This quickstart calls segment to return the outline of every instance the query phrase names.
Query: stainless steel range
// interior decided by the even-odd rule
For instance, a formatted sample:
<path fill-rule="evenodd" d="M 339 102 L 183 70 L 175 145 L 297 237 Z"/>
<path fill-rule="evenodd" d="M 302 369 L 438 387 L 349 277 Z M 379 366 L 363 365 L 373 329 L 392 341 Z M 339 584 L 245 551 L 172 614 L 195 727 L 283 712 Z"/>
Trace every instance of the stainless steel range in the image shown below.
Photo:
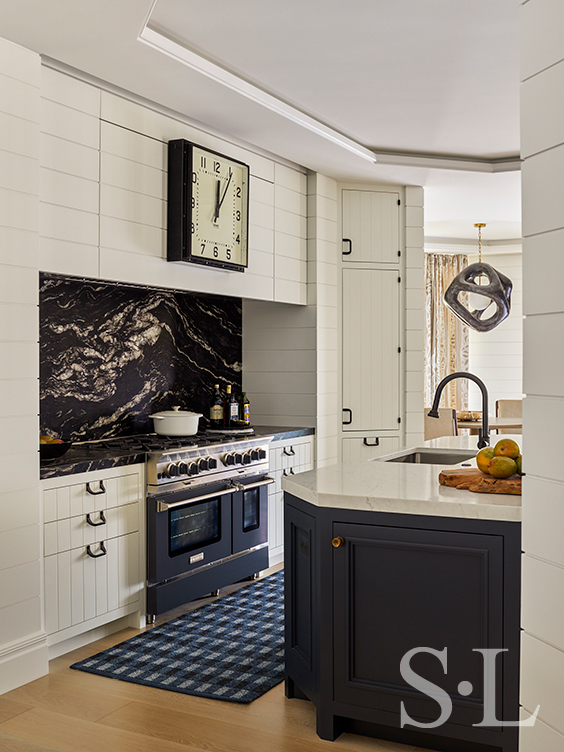
<path fill-rule="evenodd" d="M 147 468 L 147 552 L 148 562 L 147 611 L 149 623 L 156 616 L 239 580 L 253 576 L 268 567 L 268 485 L 275 481 L 269 476 L 268 446 L 272 437 L 230 436 L 223 440 L 206 434 L 188 439 L 194 444 L 149 452 Z"/>

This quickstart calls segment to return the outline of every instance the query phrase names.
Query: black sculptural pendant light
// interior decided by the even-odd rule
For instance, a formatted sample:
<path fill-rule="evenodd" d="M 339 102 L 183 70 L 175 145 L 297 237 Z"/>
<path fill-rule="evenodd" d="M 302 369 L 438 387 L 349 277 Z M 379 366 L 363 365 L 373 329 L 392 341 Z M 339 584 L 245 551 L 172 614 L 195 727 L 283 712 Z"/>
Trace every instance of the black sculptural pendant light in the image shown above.
<path fill-rule="evenodd" d="M 448 308 L 459 318 L 475 330 L 481 332 L 490 331 L 502 322 L 509 315 L 512 286 L 511 280 L 488 264 L 481 262 L 481 229 L 487 225 L 480 223 L 474 225 L 479 230 L 479 262 L 470 265 L 461 271 L 452 281 L 445 293 L 444 300 Z M 468 292 L 468 308 L 460 299 L 460 295 Z M 487 278 L 487 284 L 482 284 L 483 278 Z"/>

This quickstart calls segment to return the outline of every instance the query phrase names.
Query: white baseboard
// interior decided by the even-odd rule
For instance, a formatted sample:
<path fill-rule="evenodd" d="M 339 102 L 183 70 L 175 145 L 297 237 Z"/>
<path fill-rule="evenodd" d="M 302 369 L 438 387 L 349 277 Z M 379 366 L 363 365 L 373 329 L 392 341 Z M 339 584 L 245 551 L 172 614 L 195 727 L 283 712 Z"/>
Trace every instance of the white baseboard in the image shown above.
<path fill-rule="evenodd" d="M 73 636 L 48 646 L 48 655 L 49 661 L 53 659 L 122 630 L 130 627 L 138 629 L 145 627 L 144 618 L 139 617 L 139 612 L 124 616 L 118 619 Z"/>
<path fill-rule="evenodd" d="M 0 648 L 0 694 L 5 693 L 48 674 L 48 651 L 45 632 L 39 632 L 20 640 L 13 642 Z"/>

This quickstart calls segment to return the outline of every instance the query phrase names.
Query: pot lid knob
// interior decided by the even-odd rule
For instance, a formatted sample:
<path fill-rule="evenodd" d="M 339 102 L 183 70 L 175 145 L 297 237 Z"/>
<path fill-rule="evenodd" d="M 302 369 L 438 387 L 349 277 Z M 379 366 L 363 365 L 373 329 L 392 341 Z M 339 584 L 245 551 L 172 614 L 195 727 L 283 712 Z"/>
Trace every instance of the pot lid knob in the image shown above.
<path fill-rule="evenodd" d="M 180 406 L 173 406 L 172 409 L 174 411 L 178 411 L 180 410 Z"/>

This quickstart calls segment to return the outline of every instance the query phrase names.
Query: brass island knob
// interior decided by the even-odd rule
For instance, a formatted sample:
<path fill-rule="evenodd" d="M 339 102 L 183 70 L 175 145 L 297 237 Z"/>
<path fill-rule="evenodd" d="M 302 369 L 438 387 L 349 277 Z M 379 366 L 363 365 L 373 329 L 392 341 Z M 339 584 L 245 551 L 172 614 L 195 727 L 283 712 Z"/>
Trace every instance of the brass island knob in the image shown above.
<path fill-rule="evenodd" d="M 338 547 L 342 546 L 344 544 L 344 540 L 341 536 L 333 538 L 332 543 L 333 547 L 337 548 Z"/>

